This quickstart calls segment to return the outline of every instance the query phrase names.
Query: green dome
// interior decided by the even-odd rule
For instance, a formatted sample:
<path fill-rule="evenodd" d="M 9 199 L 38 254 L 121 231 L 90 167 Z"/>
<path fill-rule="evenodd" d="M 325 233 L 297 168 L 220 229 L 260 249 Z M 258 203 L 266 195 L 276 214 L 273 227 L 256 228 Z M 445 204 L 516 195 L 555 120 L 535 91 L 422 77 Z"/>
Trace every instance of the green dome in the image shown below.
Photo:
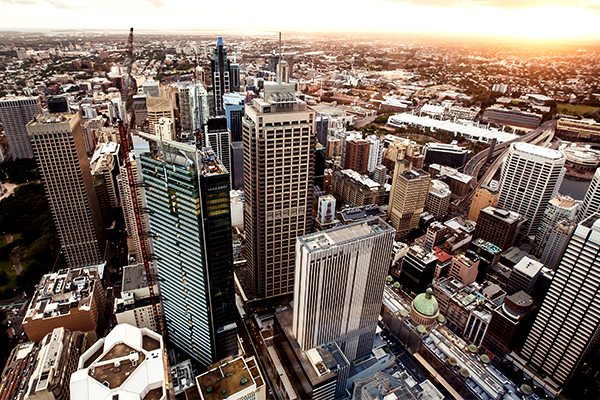
<path fill-rule="evenodd" d="M 419 294 L 413 301 L 413 308 L 420 313 L 426 316 L 435 316 L 438 312 L 438 303 L 436 299 L 432 295 L 433 291 L 431 288 L 427 288 L 426 293 Z"/>

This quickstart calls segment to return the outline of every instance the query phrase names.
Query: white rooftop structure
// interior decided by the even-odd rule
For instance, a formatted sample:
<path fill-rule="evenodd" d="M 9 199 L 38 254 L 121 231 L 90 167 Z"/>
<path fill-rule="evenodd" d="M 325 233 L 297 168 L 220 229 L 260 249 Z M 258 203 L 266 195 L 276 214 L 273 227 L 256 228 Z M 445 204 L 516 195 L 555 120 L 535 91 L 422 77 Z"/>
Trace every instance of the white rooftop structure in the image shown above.
<path fill-rule="evenodd" d="M 527 143 L 519 142 L 510 145 L 516 150 L 529 154 L 545 158 L 552 160 L 558 160 L 565 157 L 564 153 L 560 151 L 547 148 Z"/>
<path fill-rule="evenodd" d="M 168 394 L 165 384 L 166 374 L 171 374 L 164 355 L 164 348 L 162 336 L 146 328 L 140 329 L 127 324 L 119 324 L 106 337 L 99 340 L 80 357 L 78 370 L 71 375 L 70 391 L 73 397 L 82 400 L 167 400 Z"/>
<path fill-rule="evenodd" d="M 488 142 L 492 139 L 496 139 L 498 143 L 506 142 L 517 138 L 517 135 L 492 129 L 486 129 L 471 125 L 463 125 L 449 121 L 438 120 L 427 117 L 423 117 L 406 113 L 392 115 L 388 120 L 389 125 L 400 127 L 404 125 L 417 125 L 421 127 L 428 128 L 435 130 L 441 130 L 454 133 L 455 135 L 459 133 L 468 140 L 484 142 Z"/>

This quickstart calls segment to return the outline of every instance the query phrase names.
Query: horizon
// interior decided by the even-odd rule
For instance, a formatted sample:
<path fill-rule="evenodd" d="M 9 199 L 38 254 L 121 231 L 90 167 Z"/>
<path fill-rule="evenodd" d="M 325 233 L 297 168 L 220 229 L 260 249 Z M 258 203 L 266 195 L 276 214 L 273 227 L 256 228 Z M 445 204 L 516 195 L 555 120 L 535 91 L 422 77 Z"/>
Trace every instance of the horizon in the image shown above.
<path fill-rule="evenodd" d="M 252 8 L 240 0 L 232 0 L 224 6 L 212 0 L 191 1 L 157 0 L 108 0 L 102 4 L 87 0 L 0 0 L 0 10 L 5 17 L 1 32 L 9 31 L 46 33 L 59 31 L 100 30 L 126 30 L 132 25 L 139 32 L 195 30 L 224 31 L 276 32 L 355 33 L 459 35 L 510 38 L 520 40 L 575 40 L 579 42 L 600 42 L 600 0 L 526 0 L 518 2 L 514 0 L 363 0 L 346 1 L 334 0 L 326 2 L 309 0 L 296 8 L 286 7 L 272 0 L 267 0 L 262 8 Z M 90 20 L 103 22 L 103 28 L 89 28 Z M 294 18 L 287 18 L 287 11 Z M 213 18 L 221 14 L 224 18 Z"/>

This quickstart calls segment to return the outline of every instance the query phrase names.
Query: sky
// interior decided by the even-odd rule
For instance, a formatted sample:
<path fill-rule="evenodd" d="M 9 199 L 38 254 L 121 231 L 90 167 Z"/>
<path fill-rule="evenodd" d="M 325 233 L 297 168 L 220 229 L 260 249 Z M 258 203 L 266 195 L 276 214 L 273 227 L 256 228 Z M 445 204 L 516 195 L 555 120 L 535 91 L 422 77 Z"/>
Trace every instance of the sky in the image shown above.
<path fill-rule="evenodd" d="M 129 29 L 204 29 L 278 31 L 297 31 L 410 32 L 491 35 L 540 39 L 572 39 L 600 40 L 600 0 L 304 0 L 300 1 L 270 0 L 251 1 L 243 0 L 0 0 L 0 30 L 97 29 Z"/>

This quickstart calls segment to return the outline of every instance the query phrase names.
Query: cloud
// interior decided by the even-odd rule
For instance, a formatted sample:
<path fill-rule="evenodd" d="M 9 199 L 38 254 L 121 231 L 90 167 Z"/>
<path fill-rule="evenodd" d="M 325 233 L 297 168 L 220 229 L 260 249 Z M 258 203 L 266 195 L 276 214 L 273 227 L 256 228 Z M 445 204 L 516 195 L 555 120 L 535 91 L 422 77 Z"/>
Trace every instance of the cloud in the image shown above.
<path fill-rule="evenodd" d="M 135 0 L 127 2 L 110 0 L 100 3 L 94 0 L 0 0 L 0 4 L 13 5 L 49 5 L 57 9 L 68 10 L 79 10 L 102 9 L 111 8 L 118 9 L 122 9 L 123 6 L 131 8 L 135 8 L 141 6 L 142 4 L 147 5 L 149 4 L 155 7 L 165 7 L 163 0 Z"/>
<path fill-rule="evenodd" d="M 381 1 L 387 1 L 403 3 L 413 5 L 443 7 L 473 7 L 477 6 L 484 7 L 490 7 L 506 9 L 518 9 L 551 6 L 556 6 L 600 10 L 600 0 L 378 0 Z"/>
<path fill-rule="evenodd" d="M 156 7 L 165 7 L 165 5 L 163 1 L 161 0 L 146 0 L 150 3 Z"/>
<path fill-rule="evenodd" d="M 39 4 L 42 2 L 39 0 L 0 0 L 0 4 L 17 5 L 26 5 Z"/>

